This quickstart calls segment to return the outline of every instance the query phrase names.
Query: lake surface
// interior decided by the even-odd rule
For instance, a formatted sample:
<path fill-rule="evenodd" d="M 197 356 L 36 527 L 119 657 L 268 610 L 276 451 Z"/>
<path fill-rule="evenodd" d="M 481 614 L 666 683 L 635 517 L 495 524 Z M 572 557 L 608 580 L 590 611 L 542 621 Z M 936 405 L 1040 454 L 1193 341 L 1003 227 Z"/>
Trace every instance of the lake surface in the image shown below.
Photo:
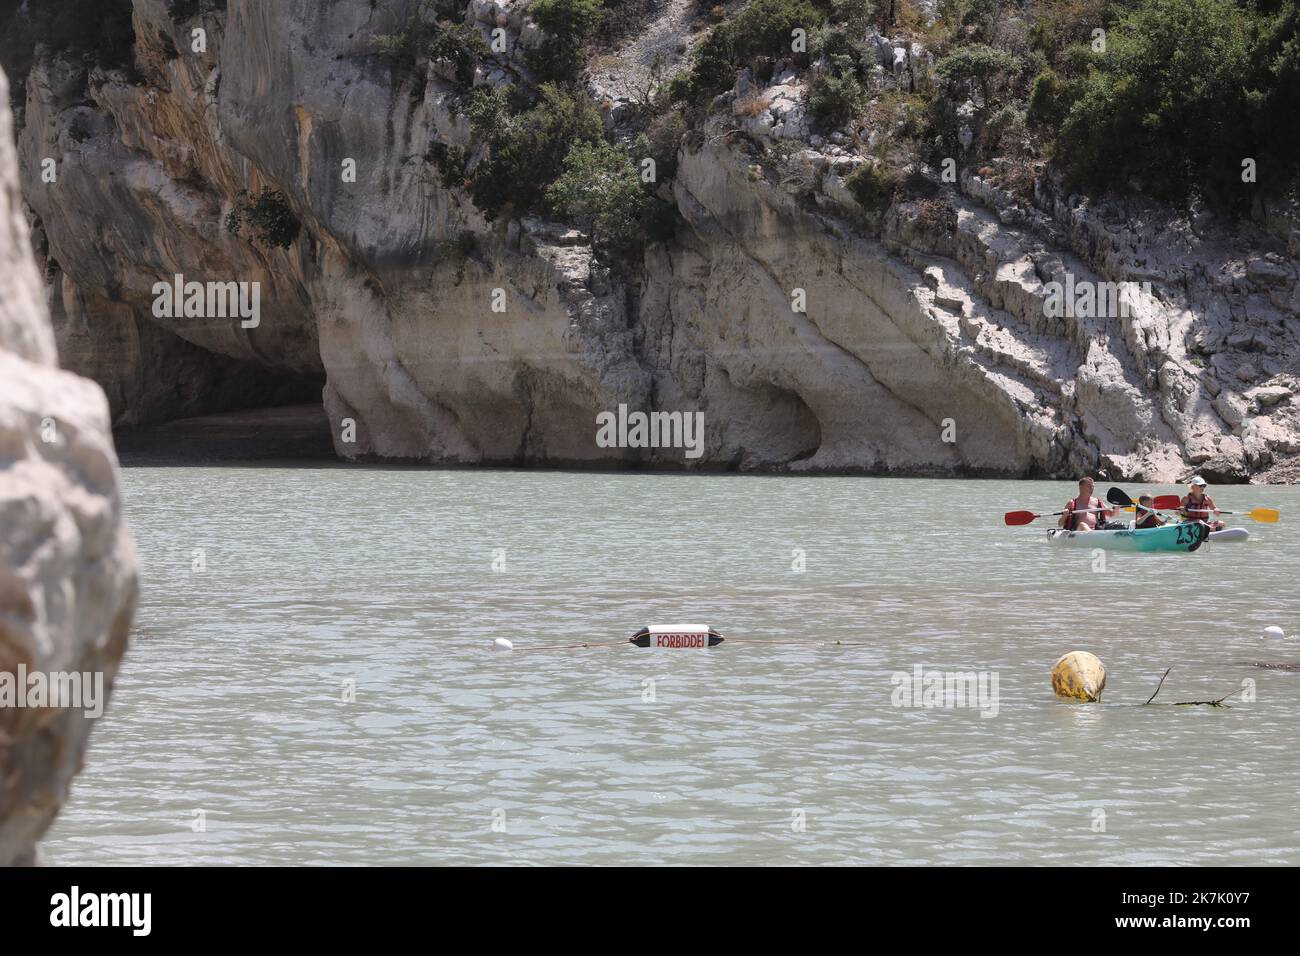
<path fill-rule="evenodd" d="M 1108 554 L 1101 569 L 1090 550 L 1049 547 L 1043 518 L 1026 528 L 1003 527 L 1007 509 L 1056 510 L 1074 492 L 1069 483 L 262 466 L 124 468 L 126 512 L 142 558 L 142 598 L 131 649 L 70 800 L 43 846 L 56 864 L 657 864 L 867 863 L 984 864 L 1300 864 L 1300 673 L 1251 667 L 1252 662 L 1300 662 L 1300 637 L 1266 640 L 1267 624 L 1300 636 L 1300 488 L 1211 488 L 1221 508 L 1280 507 L 1281 524 L 1252 524 L 1249 543 L 1209 545 L 1196 554 Z M 986 671 L 998 677 L 997 711 L 894 706 L 894 673 Z M 655 651 L 628 646 L 525 652 L 541 644 L 619 640 L 654 622 L 705 622 L 734 639 L 854 642 L 855 646 L 727 643 L 707 651 Z M 1048 672 L 1062 653 L 1092 650 L 1109 669 L 1103 704 L 1056 701 Z M 1171 706 L 1237 691 L 1251 679 L 1254 699 L 1224 708 Z M 1173 668 L 1155 703 L 1143 707 L 1166 668 Z M 513 640 L 515 653 L 493 653 L 493 638 Z"/>

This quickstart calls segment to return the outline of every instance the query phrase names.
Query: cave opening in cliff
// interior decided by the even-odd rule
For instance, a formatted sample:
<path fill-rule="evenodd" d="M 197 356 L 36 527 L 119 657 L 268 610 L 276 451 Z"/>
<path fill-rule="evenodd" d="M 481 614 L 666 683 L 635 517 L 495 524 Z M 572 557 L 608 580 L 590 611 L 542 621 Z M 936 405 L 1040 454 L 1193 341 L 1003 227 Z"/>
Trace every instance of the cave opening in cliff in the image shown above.
<path fill-rule="evenodd" d="M 318 373 L 290 373 L 261 370 L 261 375 L 272 380 L 266 391 L 249 393 L 250 402 L 233 402 L 217 409 L 145 422 L 115 422 L 114 437 L 123 464 L 152 464 L 257 461 L 324 461 L 336 459 L 328 420 L 321 398 L 325 375 Z"/>

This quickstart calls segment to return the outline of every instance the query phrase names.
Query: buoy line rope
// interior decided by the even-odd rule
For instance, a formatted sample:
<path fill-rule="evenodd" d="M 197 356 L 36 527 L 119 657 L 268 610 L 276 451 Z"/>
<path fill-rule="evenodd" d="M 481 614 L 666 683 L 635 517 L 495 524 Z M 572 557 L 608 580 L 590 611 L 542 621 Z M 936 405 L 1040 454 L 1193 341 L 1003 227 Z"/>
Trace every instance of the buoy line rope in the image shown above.
<path fill-rule="evenodd" d="M 750 639 L 735 639 L 727 638 L 724 643 L 739 644 L 776 645 L 808 645 L 831 646 L 868 646 L 868 642 L 852 642 L 836 640 L 772 640 Z"/>
<path fill-rule="evenodd" d="M 514 647 L 513 650 L 518 651 L 552 650 L 567 649 L 576 649 L 606 647 L 630 643 L 627 639 L 613 641 L 599 642 L 587 642 L 571 644 L 536 645 L 532 646 Z"/>
<path fill-rule="evenodd" d="M 851 646 L 868 646 L 868 642 L 853 642 L 837 640 L 769 640 L 728 638 L 719 634 L 724 644 L 766 645 L 770 646 L 783 645 Z M 514 651 L 532 651 L 601 648 L 623 645 L 634 646 L 631 638 L 611 641 L 540 645 L 512 647 Z"/>

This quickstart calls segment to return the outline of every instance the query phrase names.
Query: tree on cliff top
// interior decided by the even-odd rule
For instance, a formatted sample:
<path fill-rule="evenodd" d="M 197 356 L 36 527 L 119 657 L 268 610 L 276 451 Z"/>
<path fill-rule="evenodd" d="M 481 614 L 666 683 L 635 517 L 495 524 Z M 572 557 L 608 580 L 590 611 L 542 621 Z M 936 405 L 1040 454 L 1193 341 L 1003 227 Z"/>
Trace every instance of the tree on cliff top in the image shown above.
<path fill-rule="evenodd" d="M 642 218 L 651 198 L 643 189 L 632 161 L 626 152 L 604 141 L 575 146 L 564 159 L 564 173 L 547 189 L 546 198 L 550 205 L 592 230 L 594 240 L 626 245 L 633 243 L 641 231 Z"/>
<path fill-rule="evenodd" d="M 1297 81 L 1300 77 L 1300 17 L 1295 0 L 1276 0 L 1259 4 L 1273 13 L 1258 16 L 1228 0 L 1146 0 L 1109 31 L 1107 52 L 1093 63 L 1064 114 L 1059 133 L 1058 161 L 1086 183 L 1105 185 L 1136 180 L 1153 193 L 1177 199 L 1198 185 L 1220 199 L 1247 201 L 1256 191 L 1242 188 L 1243 161 L 1254 159 L 1262 182 L 1280 184 L 1296 176 L 1295 151 L 1300 145 Z"/>

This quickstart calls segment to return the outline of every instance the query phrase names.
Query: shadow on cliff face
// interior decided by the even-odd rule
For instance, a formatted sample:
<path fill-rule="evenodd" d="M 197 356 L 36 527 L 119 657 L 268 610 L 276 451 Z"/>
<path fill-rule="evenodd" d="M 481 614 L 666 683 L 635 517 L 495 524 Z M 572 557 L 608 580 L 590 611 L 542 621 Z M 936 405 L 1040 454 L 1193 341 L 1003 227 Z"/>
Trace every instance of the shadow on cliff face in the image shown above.
<path fill-rule="evenodd" d="M 114 436 L 120 460 L 124 466 L 157 465 L 189 465 L 246 463 L 336 461 L 328 419 L 322 406 L 317 403 L 245 410 L 176 420 L 161 424 L 117 430 Z"/>

